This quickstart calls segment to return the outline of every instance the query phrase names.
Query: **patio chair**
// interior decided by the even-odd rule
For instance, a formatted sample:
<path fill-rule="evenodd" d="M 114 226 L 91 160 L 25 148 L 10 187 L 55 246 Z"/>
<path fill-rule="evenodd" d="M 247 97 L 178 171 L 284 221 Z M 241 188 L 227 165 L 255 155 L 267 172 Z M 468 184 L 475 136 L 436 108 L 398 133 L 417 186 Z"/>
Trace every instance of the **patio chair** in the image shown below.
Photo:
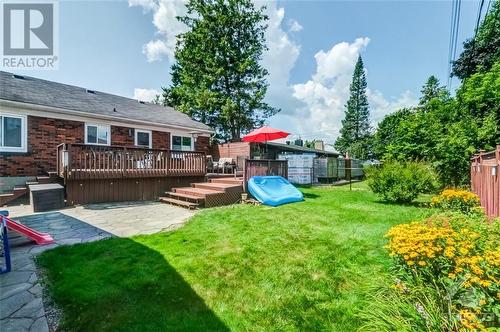
<path fill-rule="evenodd" d="M 235 166 L 233 158 L 220 158 L 218 162 L 217 163 L 217 169 L 219 173 L 223 173 L 224 174 L 228 173 L 229 174 L 233 173 Z"/>

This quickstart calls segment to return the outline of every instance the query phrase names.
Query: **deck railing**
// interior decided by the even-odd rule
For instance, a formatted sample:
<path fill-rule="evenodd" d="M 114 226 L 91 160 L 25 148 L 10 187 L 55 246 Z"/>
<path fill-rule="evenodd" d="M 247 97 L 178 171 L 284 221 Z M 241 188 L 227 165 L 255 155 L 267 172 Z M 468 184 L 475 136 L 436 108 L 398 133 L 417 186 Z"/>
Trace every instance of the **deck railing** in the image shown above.
<path fill-rule="evenodd" d="M 198 152 L 169 150 L 113 146 L 101 146 L 81 144 L 62 144 L 57 147 L 57 155 L 58 175 L 67 180 L 124 178 L 170 176 L 197 176 L 206 174 L 206 158 L 204 153 Z"/>

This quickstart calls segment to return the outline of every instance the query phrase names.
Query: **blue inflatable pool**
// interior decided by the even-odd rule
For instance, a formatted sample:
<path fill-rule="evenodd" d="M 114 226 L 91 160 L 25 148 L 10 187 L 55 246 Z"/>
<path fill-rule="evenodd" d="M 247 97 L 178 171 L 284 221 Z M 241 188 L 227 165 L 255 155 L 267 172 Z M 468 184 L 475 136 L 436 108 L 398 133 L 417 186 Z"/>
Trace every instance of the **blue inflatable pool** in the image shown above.
<path fill-rule="evenodd" d="M 252 196 L 265 205 L 276 206 L 288 203 L 296 202 L 304 200 L 303 195 L 299 190 L 284 178 L 280 176 L 253 176 L 248 182 L 248 191 Z"/>

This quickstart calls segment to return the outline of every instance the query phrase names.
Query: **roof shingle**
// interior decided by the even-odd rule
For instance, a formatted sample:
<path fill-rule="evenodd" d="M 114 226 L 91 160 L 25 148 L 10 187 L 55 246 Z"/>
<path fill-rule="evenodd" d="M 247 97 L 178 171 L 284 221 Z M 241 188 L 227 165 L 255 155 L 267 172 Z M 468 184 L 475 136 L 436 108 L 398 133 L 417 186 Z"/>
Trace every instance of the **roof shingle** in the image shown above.
<path fill-rule="evenodd" d="M 21 75 L 18 79 L 11 73 L 0 71 L 0 100 L 5 100 L 32 104 L 88 113 L 95 116 L 107 116 L 149 122 L 153 125 L 172 125 L 196 130 L 211 131 L 209 127 L 202 123 L 192 119 L 187 115 L 177 111 L 170 107 L 165 107 L 150 103 L 143 103 L 133 99 L 97 91 L 89 92 L 84 88 L 59 83 Z"/>

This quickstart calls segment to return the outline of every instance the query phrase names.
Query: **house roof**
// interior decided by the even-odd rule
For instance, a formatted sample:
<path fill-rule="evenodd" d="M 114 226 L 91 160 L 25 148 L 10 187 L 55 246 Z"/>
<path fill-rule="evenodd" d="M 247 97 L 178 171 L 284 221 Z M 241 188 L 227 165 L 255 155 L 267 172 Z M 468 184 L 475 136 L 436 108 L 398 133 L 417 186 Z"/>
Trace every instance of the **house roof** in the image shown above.
<path fill-rule="evenodd" d="M 0 71 L 0 100 L 4 100 L 50 107 L 67 110 L 69 112 L 74 111 L 86 113 L 95 117 L 100 116 L 146 122 L 159 126 L 175 126 L 208 132 L 212 132 L 211 128 L 200 122 L 193 120 L 189 116 L 170 107 L 166 107 L 150 103 L 141 102 L 137 100 L 98 91 L 88 90 L 84 88 L 40 79 L 22 75 L 15 75 L 11 73 Z"/>
<path fill-rule="evenodd" d="M 284 151 L 296 152 L 309 153 L 313 153 L 321 155 L 328 156 L 338 157 L 339 153 L 331 151 L 319 150 L 302 146 L 295 145 L 291 144 L 287 144 L 271 142 L 267 142 L 267 145 L 270 146 L 278 148 Z M 263 144 L 265 143 L 260 143 Z"/>

